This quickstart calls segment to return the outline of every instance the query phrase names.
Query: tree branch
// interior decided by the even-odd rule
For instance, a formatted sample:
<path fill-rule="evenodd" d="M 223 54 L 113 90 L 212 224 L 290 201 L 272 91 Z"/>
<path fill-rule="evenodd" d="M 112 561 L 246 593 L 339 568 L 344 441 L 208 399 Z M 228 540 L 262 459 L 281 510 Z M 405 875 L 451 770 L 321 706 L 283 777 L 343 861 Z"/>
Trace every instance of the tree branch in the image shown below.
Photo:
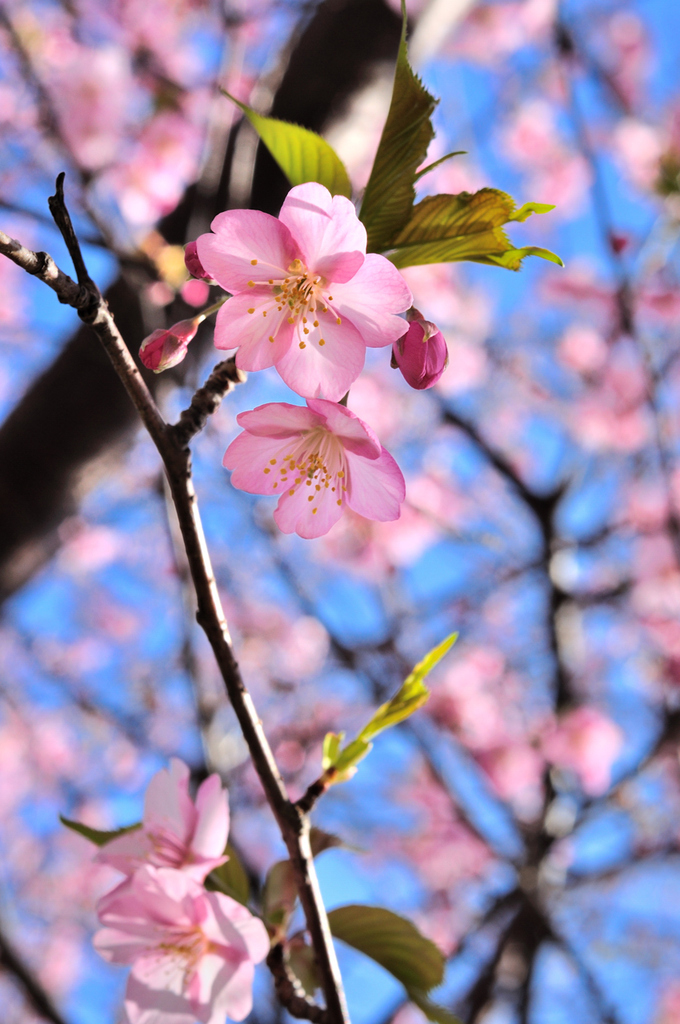
<path fill-rule="evenodd" d="M 236 384 L 245 382 L 247 375 L 236 367 L 235 356 L 216 365 L 204 385 L 195 392 L 189 407 L 182 412 L 177 423 L 171 428 L 180 447 L 185 447 L 193 437 L 204 428 L 210 415 L 214 413 L 222 400 Z"/>
<path fill-rule="evenodd" d="M 78 285 L 58 268 L 49 255 L 35 253 L 0 232 L 0 251 L 53 288 L 60 300 L 76 307 L 80 316 L 95 331 L 156 446 L 163 462 L 176 510 L 198 603 L 197 618 L 210 643 L 257 772 L 289 853 L 301 902 L 314 949 L 328 1013 L 328 1024 L 346 1024 L 347 1014 L 341 978 L 331 935 L 316 876 L 309 839 L 309 819 L 296 808 L 289 798 L 251 697 L 243 681 L 233 651 L 203 531 L 191 474 L 191 456 L 189 450 L 178 443 L 173 427 L 166 424 L 137 368 L 105 302 L 95 286 Z M 55 203 L 63 202 L 57 193 Z"/>
<path fill-rule="evenodd" d="M 4 934 L 0 930 L 0 968 L 4 969 L 16 979 L 32 1009 L 39 1015 L 52 1024 L 67 1024 L 66 1020 L 57 1009 L 48 994 L 40 984 L 18 954 L 9 943 Z"/>
<path fill-rule="evenodd" d="M 266 962 L 274 978 L 275 990 L 281 1004 L 295 1017 L 309 1020 L 318 1024 L 327 1024 L 329 1018 L 327 1011 L 320 1007 L 307 997 L 302 986 L 290 969 L 286 962 L 283 945 L 279 942 L 271 949 Z"/>

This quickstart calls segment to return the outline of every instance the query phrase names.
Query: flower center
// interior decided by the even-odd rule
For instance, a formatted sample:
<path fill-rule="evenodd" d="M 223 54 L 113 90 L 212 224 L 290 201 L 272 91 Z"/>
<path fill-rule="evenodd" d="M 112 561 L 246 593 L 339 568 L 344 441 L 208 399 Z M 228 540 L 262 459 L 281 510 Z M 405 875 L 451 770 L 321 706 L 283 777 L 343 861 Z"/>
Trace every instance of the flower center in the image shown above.
<path fill-rule="evenodd" d="M 271 459 L 263 471 L 267 475 L 274 472 L 278 478 L 273 485 L 274 490 L 281 486 L 281 494 L 287 490 L 291 498 L 299 488 L 308 489 L 307 500 L 311 506 L 311 514 L 317 514 L 321 500 L 332 498 L 339 507 L 343 502 L 343 495 L 347 490 L 347 466 L 343 444 L 333 433 L 321 425 L 304 432 L 281 459 Z"/>
<path fill-rule="evenodd" d="M 169 976 L 181 972 L 183 976 L 182 985 L 183 991 L 187 988 L 201 960 L 210 949 L 211 942 L 197 925 L 189 930 L 179 932 L 174 940 L 159 943 L 155 948 L 164 962 L 164 966 Z"/>
<path fill-rule="evenodd" d="M 326 279 L 319 275 L 311 274 L 301 260 L 295 259 L 288 268 L 288 275 L 274 288 L 280 311 L 286 305 L 290 308 L 291 314 L 295 319 L 306 313 L 316 313 L 318 306 L 325 313 L 328 308 L 324 300 L 323 290 L 327 283 Z"/>

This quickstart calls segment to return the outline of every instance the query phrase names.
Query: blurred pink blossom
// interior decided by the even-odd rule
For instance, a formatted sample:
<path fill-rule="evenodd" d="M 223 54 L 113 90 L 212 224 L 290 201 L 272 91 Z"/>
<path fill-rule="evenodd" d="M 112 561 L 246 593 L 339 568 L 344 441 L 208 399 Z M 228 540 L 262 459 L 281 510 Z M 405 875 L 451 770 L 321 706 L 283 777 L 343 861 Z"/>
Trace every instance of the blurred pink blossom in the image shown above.
<path fill-rule="evenodd" d="M 94 858 L 98 862 L 108 864 L 129 875 L 143 864 L 179 869 L 201 882 L 209 872 L 227 860 L 223 853 L 226 845 L 229 823 L 227 796 L 216 773 L 210 776 L 198 788 L 195 804 L 188 793 L 189 769 L 181 760 L 172 757 L 169 770 L 163 769 L 152 777 L 146 793 L 142 827 L 119 837 L 106 844 Z"/>
<path fill-rule="evenodd" d="M 510 803 L 519 820 L 527 822 L 535 820 L 542 810 L 544 800 L 543 777 L 545 762 L 539 750 L 527 743 L 520 741 L 493 749 L 479 755 L 479 761 L 489 778 L 496 793 L 504 800 Z"/>
<path fill-rule="evenodd" d="M 666 986 L 661 994 L 656 1013 L 654 1017 L 654 1024 L 680 1024 L 680 982 L 676 981 L 670 981 Z"/>
<path fill-rule="evenodd" d="M 202 140 L 202 132 L 189 113 L 162 111 L 154 116 L 144 125 L 128 158 L 105 172 L 98 183 L 98 187 L 111 189 L 116 196 L 123 215 L 132 227 L 138 229 L 147 228 L 176 205 L 186 185 L 196 175 Z M 201 97 L 196 94 L 195 99 L 200 101 Z"/>
<path fill-rule="evenodd" d="M 586 793 L 595 796 L 604 793 L 611 783 L 611 768 L 623 748 L 624 733 L 609 717 L 593 706 L 582 706 L 564 714 L 558 722 L 550 724 L 543 733 L 541 747 L 546 760 L 555 766 L 573 771 L 578 777 Z"/>
<path fill-rule="evenodd" d="M 561 338 L 557 352 L 558 357 L 562 363 L 577 372 L 584 374 L 591 374 L 601 369 L 606 361 L 607 357 L 607 343 L 600 333 L 591 325 L 574 323 L 568 327 Z"/>
<path fill-rule="evenodd" d="M 485 64 L 494 65 L 522 47 L 542 41 L 549 36 L 556 16 L 556 0 L 521 0 L 521 2 L 489 3 L 477 3 L 453 38 L 450 48 L 454 54 Z"/>
<path fill-rule="evenodd" d="M 65 568 L 74 573 L 85 573 L 95 571 L 111 563 L 120 552 L 122 539 L 117 531 L 102 525 L 88 525 L 81 521 L 72 521 L 70 526 L 62 525 L 61 534 L 68 537 L 60 552 L 60 561 Z"/>
<path fill-rule="evenodd" d="M 614 153 L 623 169 L 633 183 L 639 188 L 647 190 L 652 188 L 659 174 L 659 164 L 663 151 L 663 140 L 659 128 L 632 118 L 627 118 L 617 122 L 614 129 L 612 141 Z"/>
<path fill-rule="evenodd" d="M 264 959 L 269 949 L 269 938 L 264 924 L 238 902 L 220 893 L 208 892 L 185 872 L 146 865 L 99 901 L 97 910 L 102 927 L 94 937 L 95 949 L 108 961 L 132 966 L 125 997 L 125 1008 L 131 1024 L 193 1024 L 197 1020 L 204 1024 L 223 1024 L 226 1016 L 239 1022 L 251 1011 L 254 965 Z"/>
<path fill-rule="evenodd" d="M 586 196 L 591 180 L 591 174 L 585 158 L 578 152 L 570 148 L 558 133 L 556 107 L 542 99 L 530 99 L 518 108 L 503 135 L 503 146 L 509 158 L 527 173 L 528 178 L 527 189 L 537 201 L 550 202 L 556 206 L 553 216 L 572 217 L 580 208 Z"/>
<path fill-rule="evenodd" d="M 181 288 L 180 293 L 183 300 L 188 304 L 195 307 L 203 306 L 207 303 L 209 296 L 209 286 L 206 281 L 196 280 L 189 280 Z"/>

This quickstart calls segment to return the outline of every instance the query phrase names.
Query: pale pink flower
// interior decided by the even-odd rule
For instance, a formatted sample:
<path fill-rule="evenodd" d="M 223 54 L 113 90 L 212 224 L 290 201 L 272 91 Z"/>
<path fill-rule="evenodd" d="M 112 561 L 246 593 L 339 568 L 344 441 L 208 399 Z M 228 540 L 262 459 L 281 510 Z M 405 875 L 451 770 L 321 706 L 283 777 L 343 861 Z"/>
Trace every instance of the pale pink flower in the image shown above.
<path fill-rule="evenodd" d="M 139 351 L 140 358 L 144 366 L 158 373 L 176 365 L 184 359 L 187 353 L 188 346 L 195 336 L 201 321 L 200 316 L 178 322 L 167 329 L 157 329 L 144 339 Z"/>
<path fill-rule="evenodd" d="M 201 882 L 211 870 L 225 862 L 227 858 L 222 855 L 226 845 L 229 825 L 227 794 L 222 788 L 218 774 L 211 775 L 198 788 L 195 805 L 188 793 L 189 769 L 181 760 L 172 757 L 169 770 L 162 769 L 151 779 L 146 793 L 142 828 L 123 835 L 106 844 L 96 856 L 96 860 L 110 865 L 129 875 L 146 863 L 159 867 L 180 869 Z"/>
<path fill-rule="evenodd" d="M 232 485 L 253 494 L 281 495 L 273 518 L 284 533 L 295 533 L 304 538 L 318 537 L 328 532 L 347 506 L 367 518 L 383 522 L 398 519 L 405 494 L 404 479 L 394 459 L 382 446 L 371 428 L 345 407 L 326 400 L 309 398 L 306 408 L 285 403 L 270 403 L 236 416 L 244 430 L 230 445 L 224 456 L 224 466 L 232 471 Z"/>
<path fill-rule="evenodd" d="M 410 326 L 405 334 L 393 344 L 393 360 L 397 365 L 408 384 L 415 389 L 422 390 L 432 387 L 441 377 L 448 363 L 448 352 L 446 340 L 435 324 L 424 319 L 418 310 L 414 308 L 409 313 Z"/>
<path fill-rule="evenodd" d="M 102 957 L 110 962 L 133 966 L 126 988 L 125 1008 L 131 1024 L 223 1024 L 227 1016 L 239 1022 L 251 1011 L 254 965 L 266 957 L 270 944 L 265 925 L 238 902 L 220 893 L 208 892 L 183 871 L 145 866 L 98 902 L 98 916 L 104 927 L 95 934 L 94 945 Z"/>
<path fill-rule="evenodd" d="M 309 183 L 291 188 L 278 219 L 260 211 L 232 210 L 219 214 L 211 224 L 214 233 L 199 236 L 196 249 L 203 268 L 233 296 L 219 311 L 215 329 L 215 345 L 223 349 L 238 348 L 236 364 L 244 370 L 260 370 L 274 365 L 285 382 L 300 395 L 338 400 L 344 395 L 363 368 L 366 348 L 390 345 L 404 333 L 404 320 L 396 315 L 411 306 L 411 292 L 395 266 L 379 254 L 366 254 L 366 231 L 350 201 L 342 196 L 333 196 L 321 184 Z"/>

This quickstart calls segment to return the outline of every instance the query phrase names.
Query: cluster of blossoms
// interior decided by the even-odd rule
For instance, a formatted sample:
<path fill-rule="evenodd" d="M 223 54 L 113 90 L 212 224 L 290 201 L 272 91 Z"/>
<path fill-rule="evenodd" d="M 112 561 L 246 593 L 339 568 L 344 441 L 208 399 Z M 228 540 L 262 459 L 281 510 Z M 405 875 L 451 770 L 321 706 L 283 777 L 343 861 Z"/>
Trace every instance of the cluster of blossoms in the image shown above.
<path fill-rule="evenodd" d="M 170 770 L 162 770 L 153 777 L 147 790 L 142 827 L 113 839 L 100 850 L 96 859 L 121 871 L 126 878 L 98 902 L 97 913 L 103 927 L 95 934 L 94 945 L 103 958 L 111 962 L 131 966 L 125 997 L 125 1008 L 130 1024 L 223 1024 L 227 1016 L 239 1022 L 251 1011 L 254 965 L 266 957 L 270 944 L 265 925 L 241 904 L 223 893 L 206 891 L 203 884 L 208 873 L 228 860 L 224 855 L 229 823 L 227 796 L 217 775 L 211 775 L 198 789 L 195 805 L 188 793 L 189 770 L 183 762 L 172 758 Z"/>
<path fill-rule="evenodd" d="M 291 188 L 278 218 L 258 211 L 230 210 L 215 217 L 211 231 L 187 247 L 186 264 L 192 275 L 219 283 L 232 297 L 219 309 L 215 329 L 215 347 L 235 351 L 238 368 L 254 371 L 274 366 L 291 389 L 307 400 L 307 408 L 274 402 L 236 417 L 243 431 L 228 448 L 223 464 L 233 472 L 232 484 L 251 493 L 280 495 L 275 518 L 282 531 L 310 538 L 324 535 L 348 507 L 368 518 L 380 521 L 397 520 L 406 489 L 401 471 L 370 428 L 340 402 L 364 367 L 366 349 L 392 345 L 393 361 L 413 388 L 430 388 L 442 375 L 447 359 L 446 342 L 439 331 L 412 308 L 412 294 L 400 273 L 383 255 L 366 253 L 367 235 L 352 203 L 315 182 Z M 142 361 L 157 373 L 181 360 L 201 321 L 198 317 L 150 335 L 141 348 Z"/>

